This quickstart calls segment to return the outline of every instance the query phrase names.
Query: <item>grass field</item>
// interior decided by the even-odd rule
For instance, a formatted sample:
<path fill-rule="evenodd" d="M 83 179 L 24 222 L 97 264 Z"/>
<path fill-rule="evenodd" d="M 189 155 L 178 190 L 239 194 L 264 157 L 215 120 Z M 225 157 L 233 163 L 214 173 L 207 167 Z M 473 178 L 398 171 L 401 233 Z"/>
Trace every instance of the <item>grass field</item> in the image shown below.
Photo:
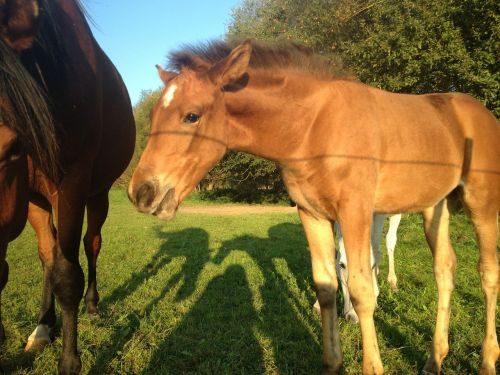
<path fill-rule="evenodd" d="M 79 321 L 79 345 L 85 374 L 319 374 L 321 369 L 320 319 L 312 310 L 314 299 L 309 255 L 303 232 L 296 214 L 267 214 L 228 216 L 180 214 L 173 222 L 163 223 L 154 218 L 136 213 L 121 189 L 111 193 L 111 210 L 103 232 L 104 242 L 98 265 L 98 284 L 101 298 L 99 319 L 92 320 L 86 315 L 82 303 Z M 381 293 L 375 318 L 382 358 L 387 374 L 416 374 L 425 362 L 432 336 L 437 297 L 432 270 L 432 260 L 423 235 L 420 216 L 404 216 L 399 230 L 396 251 L 396 270 L 399 280 L 399 292 L 391 293 L 385 279 L 387 272 L 386 255 L 381 260 Z M 22 351 L 25 341 L 35 326 L 41 292 L 41 269 L 36 250 L 36 238 L 28 226 L 23 235 L 9 246 L 10 280 L 2 295 L 2 314 L 7 336 L 0 358 L 0 363 L 6 373 L 23 374 L 55 374 L 61 346 L 60 334 L 43 353 L 33 356 Z M 476 269 L 478 253 L 471 227 L 461 214 L 452 218 L 452 235 L 458 259 L 457 282 L 453 300 L 450 334 L 450 353 L 444 364 L 445 375 L 477 373 L 485 319 L 483 298 Z M 361 340 L 359 327 L 342 319 L 340 325 L 346 373 L 358 374 L 361 368 Z M 86 270 L 86 261 L 82 250 L 81 263 Z"/>

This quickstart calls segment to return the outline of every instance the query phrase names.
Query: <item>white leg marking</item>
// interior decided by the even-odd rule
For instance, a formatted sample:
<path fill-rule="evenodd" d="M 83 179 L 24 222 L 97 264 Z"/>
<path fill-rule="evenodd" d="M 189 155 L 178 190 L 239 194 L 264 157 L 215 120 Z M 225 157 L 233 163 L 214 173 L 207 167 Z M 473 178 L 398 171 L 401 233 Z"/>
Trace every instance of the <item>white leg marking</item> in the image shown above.
<path fill-rule="evenodd" d="M 33 332 L 29 337 L 27 343 L 25 347 L 25 351 L 37 351 L 42 349 L 51 342 L 50 337 L 50 329 L 48 325 L 41 324 L 37 326 Z"/>
<path fill-rule="evenodd" d="M 390 221 L 389 226 L 388 232 L 386 236 L 386 243 L 388 256 L 389 268 L 388 277 L 387 279 L 389 283 L 392 290 L 397 290 L 397 277 L 395 271 L 394 258 L 394 254 L 397 238 L 397 231 L 401 218 L 401 214 L 390 216 L 389 221 Z"/>

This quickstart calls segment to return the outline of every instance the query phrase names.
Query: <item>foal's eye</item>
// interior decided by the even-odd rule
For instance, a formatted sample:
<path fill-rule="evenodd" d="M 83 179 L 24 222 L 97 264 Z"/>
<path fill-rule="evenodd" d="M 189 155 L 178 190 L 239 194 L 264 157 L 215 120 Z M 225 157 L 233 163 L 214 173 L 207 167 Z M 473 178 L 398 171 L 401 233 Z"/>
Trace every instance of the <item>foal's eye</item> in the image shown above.
<path fill-rule="evenodd" d="M 183 122 L 187 124 L 193 124 L 197 123 L 200 119 L 201 116 L 195 113 L 191 112 L 190 111 L 184 118 Z"/>

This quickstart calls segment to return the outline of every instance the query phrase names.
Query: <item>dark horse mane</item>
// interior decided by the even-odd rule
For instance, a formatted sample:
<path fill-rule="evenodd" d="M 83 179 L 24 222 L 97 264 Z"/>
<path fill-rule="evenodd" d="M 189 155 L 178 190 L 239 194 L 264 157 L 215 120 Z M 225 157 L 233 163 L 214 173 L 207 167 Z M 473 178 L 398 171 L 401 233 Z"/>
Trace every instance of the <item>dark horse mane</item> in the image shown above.
<path fill-rule="evenodd" d="M 258 42 L 252 40 L 252 53 L 249 65 L 251 68 L 264 70 L 283 69 L 293 70 L 308 73 L 318 78 L 323 79 L 347 78 L 340 73 L 339 67 L 333 64 L 326 58 L 313 52 L 313 50 L 307 47 L 296 43 L 288 42 L 269 44 Z M 205 64 L 212 65 L 228 56 L 233 48 L 237 46 L 241 41 L 236 40 L 230 41 L 215 40 L 195 45 L 185 45 L 182 49 L 170 53 L 168 57 L 168 64 L 170 69 L 180 71 L 185 67 L 195 70 L 201 70 L 206 69 Z"/>
<path fill-rule="evenodd" d="M 31 157 L 36 165 L 53 181 L 57 182 L 62 172 L 61 167 L 58 141 L 60 135 L 64 133 L 58 118 L 60 98 L 65 94 L 60 83 L 68 79 L 68 52 L 63 41 L 65 37 L 64 31 L 61 27 L 61 17 L 66 17 L 55 0 L 40 0 L 40 25 L 32 47 L 24 51 L 19 55 L 9 48 L 4 42 L 0 40 L 0 98 L 5 104 L 0 110 L 5 123 L 17 134 L 25 150 Z M 73 0 L 85 19 L 89 15 L 80 0 Z"/>
<path fill-rule="evenodd" d="M 23 65 L 18 55 L 0 39 L 0 118 L 6 126 L 16 133 L 23 148 L 31 157 L 37 166 L 52 179 L 57 179 L 58 173 L 58 149 L 53 118 L 48 104 L 46 95 L 36 81 Z"/>

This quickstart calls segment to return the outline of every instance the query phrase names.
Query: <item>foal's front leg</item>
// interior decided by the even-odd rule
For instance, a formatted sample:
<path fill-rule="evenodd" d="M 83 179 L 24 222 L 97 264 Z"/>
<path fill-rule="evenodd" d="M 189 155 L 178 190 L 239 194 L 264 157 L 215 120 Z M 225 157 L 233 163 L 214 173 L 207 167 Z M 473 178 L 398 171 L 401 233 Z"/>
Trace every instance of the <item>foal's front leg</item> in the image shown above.
<path fill-rule="evenodd" d="M 313 276 L 317 297 L 321 310 L 323 340 L 323 374 L 338 374 L 342 366 L 342 355 L 339 336 L 336 300 L 336 294 L 338 287 L 335 265 L 335 248 L 332 224 L 330 221 L 317 219 L 311 216 L 300 208 L 298 210 L 308 241 L 311 253 Z"/>
<path fill-rule="evenodd" d="M 348 276 L 348 287 L 352 302 L 359 319 L 363 342 L 363 374 L 383 374 L 383 368 L 379 352 L 373 316 L 376 305 L 376 300 L 373 285 L 373 272 L 371 266 L 370 233 L 371 229 L 372 214 L 369 210 L 358 207 L 344 207 L 343 212 L 339 212 L 340 224 L 343 231 L 344 241 L 349 269 Z"/>

